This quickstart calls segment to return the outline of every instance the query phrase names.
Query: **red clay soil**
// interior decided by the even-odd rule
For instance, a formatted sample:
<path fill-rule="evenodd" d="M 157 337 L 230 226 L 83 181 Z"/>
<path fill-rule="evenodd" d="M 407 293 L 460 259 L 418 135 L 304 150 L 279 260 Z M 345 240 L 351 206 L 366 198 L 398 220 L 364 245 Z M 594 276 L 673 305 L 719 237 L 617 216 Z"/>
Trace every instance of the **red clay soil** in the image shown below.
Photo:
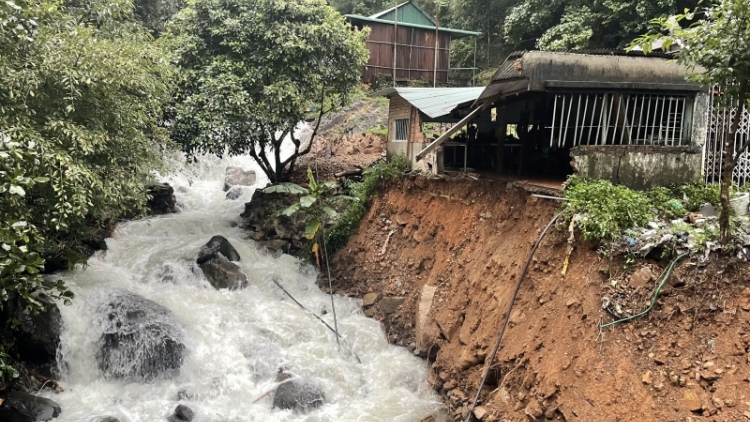
<path fill-rule="evenodd" d="M 571 256 L 567 276 L 560 275 L 567 250 L 567 227 L 563 223 L 551 230 L 537 252 L 513 310 L 501 348 L 481 396 L 477 414 L 484 421 L 570 420 L 574 421 L 750 421 L 750 294 L 747 263 L 713 259 L 704 265 L 686 258 L 670 277 L 655 309 L 645 317 L 601 330 L 598 324 L 615 319 L 601 306 L 604 297 L 636 312 L 646 308 L 666 262 L 646 261 L 624 269 L 621 261 L 602 258 L 589 246 L 578 245 Z M 332 260 L 337 292 L 350 295 L 405 296 L 407 301 L 392 313 L 378 303 L 365 309 L 367 314 L 382 321 L 391 342 L 414 349 L 416 308 L 423 285 L 437 286 L 424 336 L 431 345 L 428 352 L 432 370 L 428 379 L 444 398 L 450 415 L 462 419 L 478 387 L 518 277 L 535 240 L 559 208 L 558 202 L 534 198 L 521 189 L 486 180 L 431 180 L 410 175 L 391 185 L 375 198 L 358 232 Z"/>

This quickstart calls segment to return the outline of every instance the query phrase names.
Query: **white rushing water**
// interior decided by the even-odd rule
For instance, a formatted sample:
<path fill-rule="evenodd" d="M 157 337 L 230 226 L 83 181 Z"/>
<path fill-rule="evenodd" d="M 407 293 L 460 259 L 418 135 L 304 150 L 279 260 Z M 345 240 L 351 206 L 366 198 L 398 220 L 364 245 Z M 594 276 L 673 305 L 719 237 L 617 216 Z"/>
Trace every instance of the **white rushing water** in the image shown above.
<path fill-rule="evenodd" d="M 339 352 L 334 335 L 310 314 L 297 307 L 270 279 L 276 276 L 299 301 L 333 325 L 329 297 L 315 286 L 316 271 L 290 256 L 264 252 L 234 224 L 253 192 L 249 188 L 238 201 L 226 201 L 222 186 L 226 165 L 256 168 L 247 156 L 221 160 L 205 157 L 191 168 L 167 180 L 172 184 L 183 212 L 120 224 L 107 244 L 110 250 L 93 255 L 86 268 L 67 273 L 64 278 L 77 297 L 71 306 L 61 306 L 64 324 L 60 350 L 63 394 L 44 393 L 63 407 L 58 422 L 91 422 L 102 416 L 114 416 L 122 422 L 165 421 L 178 404 L 185 404 L 195 412 L 195 421 L 418 421 L 441 410 L 440 404 L 425 380 L 426 364 L 402 348 L 389 345 L 378 323 L 362 315 L 359 300 L 335 296 L 338 325 L 345 340 Z M 100 308 L 115 293 L 124 289 L 162 305 L 174 313 L 182 329 L 187 352 L 178 377 L 140 381 L 105 379 L 95 357 L 105 318 Z M 214 235 L 224 235 L 242 256 L 239 265 L 251 282 L 247 289 L 232 291 L 212 289 L 201 273 L 190 270 L 198 250 Z M 305 414 L 272 408 L 270 396 L 253 403 L 275 385 L 274 371 L 283 366 L 299 376 L 312 377 L 322 385 L 327 401 L 324 406 Z M 258 170 L 258 187 L 267 181 Z"/>

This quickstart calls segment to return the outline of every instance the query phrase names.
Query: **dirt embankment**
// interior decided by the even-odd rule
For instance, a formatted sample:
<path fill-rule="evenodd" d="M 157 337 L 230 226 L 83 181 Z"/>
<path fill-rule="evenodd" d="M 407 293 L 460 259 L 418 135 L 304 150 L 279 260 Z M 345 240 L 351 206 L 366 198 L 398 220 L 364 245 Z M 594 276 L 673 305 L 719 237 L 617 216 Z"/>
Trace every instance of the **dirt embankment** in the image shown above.
<path fill-rule="evenodd" d="M 560 274 L 567 250 L 567 227 L 553 227 L 537 252 L 513 310 L 501 348 L 482 393 L 477 414 L 484 421 L 564 420 L 571 421 L 750 421 L 750 289 L 748 264 L 716 259 L 705 264 L 685 259 L 670 276 L 654 310 L 644 318 L 599 330 L 599 324 L 613 319 L 602 307 L 603 298 L 630 306 L 634 313 L 646 308 L 666 262 L 643 262 L 623 270 L 623 260 L 601 259 L 591 247 L 578 246 L 573 252 L 566 277 Z M 521 270 L 541 230 L 558 210 L 559 204 L 529 196 L 525 191 L 489 181 L 432 180 L 411 176 L 393 184 L 375 199 L 359 230 L 333 260 L 336 291 L 364 297 L 365 313 L 382 321 L 391 342 L 415 349 L 428 359 L 432 369 L 429 378 L 456 419 L 467 413 L 467 405 L 475 394 Z M 420 306 L 429 309 L 418 346 L 415 331 L 417 309 L 424 285 L 435 287 L 434 298 Z"/>

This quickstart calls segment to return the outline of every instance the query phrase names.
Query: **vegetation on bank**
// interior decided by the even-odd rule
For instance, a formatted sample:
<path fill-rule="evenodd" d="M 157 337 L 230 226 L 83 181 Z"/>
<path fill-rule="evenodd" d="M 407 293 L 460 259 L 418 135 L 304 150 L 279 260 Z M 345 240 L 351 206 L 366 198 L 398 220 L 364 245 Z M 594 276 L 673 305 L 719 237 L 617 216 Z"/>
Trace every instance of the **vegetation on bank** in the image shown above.
<path fill-rule="evenodd" d="M 593 180 L 575 176 L 568 181 L 565 193 L 566 200 L 563 211 L 568 223 L 576 217 L 576 225 L 585 239 L 611 241 L 623 237 L 631 229 L 645 227 L 651 222 L 670 222 L 676 220 L 684 220 L 688 214 L 696 212 L 705 204 L 718 205 L 720 201 L 719 194 L 720 188 L 718 184 L 707 184 L 696 182 L 670 188 L 660 187 L 643 192 L 635 190 L 603 180 Z"/>
<path fill-rule="evenodd" d="M 328 249 L 331 254 L 345 246 L 348 240 L 356 231 L 367 210 L 368 199 L 377 189 L 406 171 L 410 166 L 404 154 L 392 157 L 390 161 L 380 160 L 362 172 L 362 180 L 358 182 L 349 181 L 344 185 L 349 195 L 355 199 L 338 218 L 332 229 L 326 233 L 326 240 Z"/>

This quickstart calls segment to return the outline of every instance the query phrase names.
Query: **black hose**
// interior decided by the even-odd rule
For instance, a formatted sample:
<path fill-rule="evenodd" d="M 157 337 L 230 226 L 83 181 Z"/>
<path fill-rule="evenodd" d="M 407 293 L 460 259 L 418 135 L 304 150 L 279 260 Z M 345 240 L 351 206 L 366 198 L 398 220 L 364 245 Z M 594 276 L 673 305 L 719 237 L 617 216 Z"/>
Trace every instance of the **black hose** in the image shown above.
<path fill-rule="evenodd" d="M 504 321 L 498 336 L 496 343 L 487 363 L 485 372 L 475 396 L 470 409 L 466 417 L 465 422 L 469 422 L 478 401 L 482 389 L 490 372 L 490 369 L 498 351 L 508 323 L 510 314 L 520 289 L 522 283 L 525 278 L 528 268 L 533 257 L 540 244 L 550 227 L 551 227 L 563 213 L 557 213 L 543 230 L 533 247 L 523 269 L 514 291 L 505 316 Z"/>

